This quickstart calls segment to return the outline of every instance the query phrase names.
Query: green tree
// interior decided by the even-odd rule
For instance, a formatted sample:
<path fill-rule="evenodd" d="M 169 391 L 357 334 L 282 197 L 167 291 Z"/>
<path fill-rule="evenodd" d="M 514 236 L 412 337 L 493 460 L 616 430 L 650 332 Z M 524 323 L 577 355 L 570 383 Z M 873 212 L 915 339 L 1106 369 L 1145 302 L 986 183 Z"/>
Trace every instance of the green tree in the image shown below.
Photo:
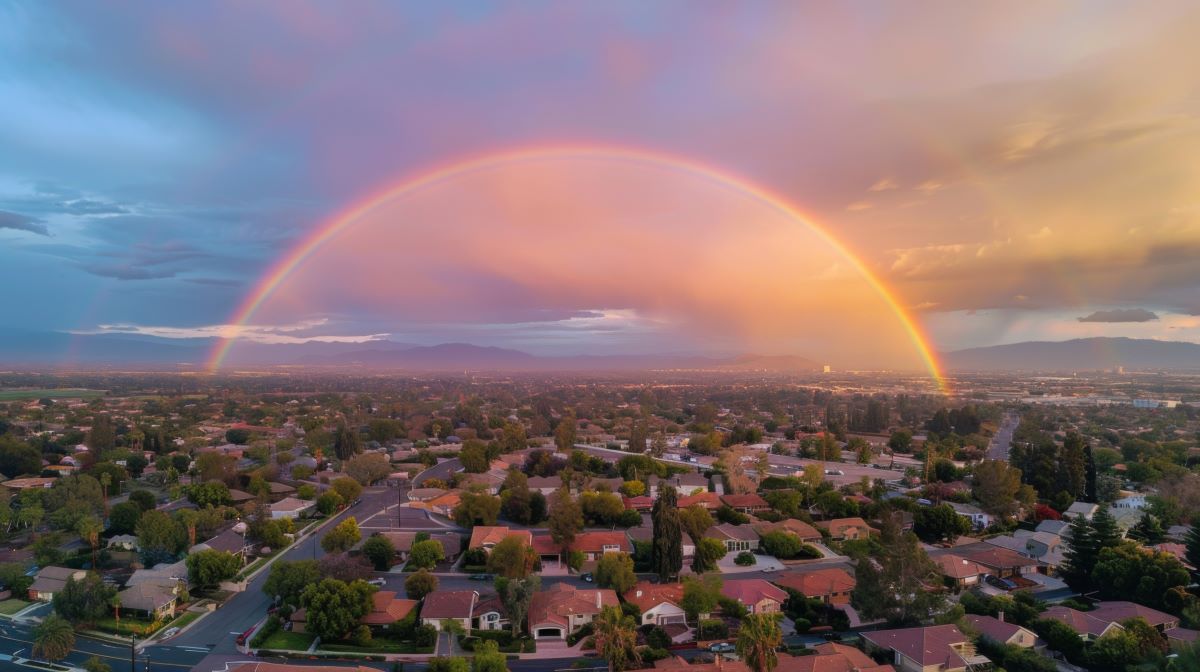
<path fill-rule="evenodd" d="M 220 481 L 210 481 L 206 483 L 195 484 L 186 488 L 188 499 L 199 507 L 228 505 L 232 502 L 229 487 Z"/>
<path fill-rule="evenodd" d="M 507 578 L 523 578 L 531 572 L 537 560 L 537 554 L 525 541 L 522 537 L 515 535 L 509 535 L 496 544 L 488 555 L 487 567 L 491 572 Z"/>
<path fill-rule="evenodd" d="M 974 474 L 972 482 L 974 497 L 979 501 L 981 509 L 990 514 L 1007 518 L 1016 514 L 1021 504 L 1018 497 L 1022 484 L 1021 471 L 1000 460 L 985 460 L 974 467 Z"/>
<path fill-rule="evenodd" d="M 327 516 L 335 512 L 345 501 L 336 491 L 330 490 L 321 494 L 316 501 L 316 508 L 319 513 Z"/>
<path fill-rule="evenodd" d="M 8 435 L 0 434 L 0 473 L 9 478 L 16 478 L 22 476 L 36 476 L 42 472 L 42 457 L 39 450 Z"/>
<path fill-rule="evenodd" d="M 464 470 L 468 473 L 482 473 L 488 471 L 491 461 L 488 452 L 487 445 L 482 441 L 475 438 L 465 441 L 459 453 L 459 458 Z"/>
<path fill-rule="evenodd" d="M 915 534 L 902 532 L 893 516 L 885 515 L 882 520 L 880 540 L 881 552 L 874 558 L 860 558 L 856 566 L 856 585 L 851 594 L 851 603 L 865 619 L 884 618 L 892 625 L 911 625 L 927 619 L 940 612 L 945 600 L 939 592 L 927 590 L 927 586 L 936 585 L 941 581 L 940 572 L 921 547 Z"/>
<path fill-rule="evenodd" d="M 969 533 L 971 528 L 970 521 L 960 515 L 948 504 L 941 504 L 937 506 L 920 507 L 916 510 L 914 516 L 914 531 L 920 539 L 928 543 L 933 543 L 945 541 L 952 543 L 960 536 Z"/>
<path fill-rule="evenodd" d="M 534 594 L 538 592 L 541 586 L 540 577 L 534 575 L 521 579 L 498 579 L 496 583 L 498 592 L 512 625 L 512 634 L 514 638 L 519 635 L 521 626 L 525 623 L 532 600 Z"/>
<path fill-rule="evenodd" d="M 1172 588 L 1179 586 L 1187 586 L 1190 582 L 1188 571 L 1173 555 L 1143 549 L 1133 542 L 1124 542 L 1117 546 L 1101 550 L 1092 573 L 1092 584 L 1104 599 L 1127 600 L 1155 608 L 1164 608 L 1163 601 Z"/>
<path fill-rule="evenodd" d="M 1087 445 L 1082 436 L 1076 432 L 1068 432 L 1060 452 L 1060 460 L 1058 473 L 1060 489 L 1070 493 L 1077 500 L 1086 498 Z"/>
<path fill-rule="evenodd" d="M 577 426 L 576 419 L 573 413 L 569 413 L 560 420 L 554 431 L 555 442 L 557 449 L 561 452 L 571 452 L 577 440 Z"/>
<path fill-rule="evenodd" d="M 405 582 L 405 590 L 409 599 L 420 600 L 425 596 L 437 590 L 439 581 L 437 577 L 423 568 L 409 575 Z"/>
<path fill-rule="evenodd" d="M 727 551 L 726 547 L 721 541 L 710 538 L 702 538 L 696 542 L 693 569 L 698 573 L 716 570 L 718 561 L 726 555 Z"/>
<path fill-rule="evenodd" d="M 355 517 L 351 516 L 339 523 L 325 534 L 321 541 L 322 549 L 329 553 L 335 553 L 347 551 L 361 540 L 361 534 Z"/>
<path fill-rule="evenodd" d="M 471 660 L 471 672 L 507 672 L 507 657 L 499 651 L 499 644 L 493 640 L 483 640 L 475 647 L 474 654 Z"/>
<path fill-rule="evenodd" d="M 273 599 L 277 598 L 283 603 L 298 607 L 301 603 L 301 595 L 307 586 L 318 583 L 322 577 L 316 560 L 300 560 L 296 561 L 278 560 L 271 564 L 268 577 L 263 586 L 263 592 Z"/>
<path fill-rule="evenodd" d="M 519 524 L 527 525 L 538 521 L 533 520 L 532 492 L 528 486 L 528 476 L 516 469 L 512 469 L 508 473 L 502 486 L 501 497 L 501 513 L 506 519 Z"/>
<path fill-rule="evenodd" d="M 362 485 L 353 478 L 347 477 L 338 477 L 330 483 L 331 489 L 339 495 L 344 503 L 348 503 L 353 502 L 361 496 L 363 489 Z"/>
<path fill-rule="evenodd" d="M 1079 635 L 1071 627 L 1060 621 L 1046 618 L 1032 621 L 1029 626 L 1039 637 L 1045 641 L 1050 649 L 1060 652 L 1070 661 L 1075 662 L 1080 660 L 1083 649 L 1083 643 Z"/>
<path fill-rule="evenodd" d="M 92 569 L 98 568 L 97 554 L 101 533 L 104 529 L 102 522 L 94 515 L 89 514 L 84 516 L 79 519 L 76 525 L 76 531 L 82 539 L 86 541 L 91 548 L 92 554 Z"/>
<path fill-rule="evenodd" d="M 371 485 L 388 477 L 392 471 L 390 462 L 385 455 L 378 453 L 367 453 L 357 455 L 348 460 L 344 466 L 344 471 L 357 482 L 363 485 Z"/>
<path fill-rule="evenodd" d="M 1115 547 L 1122 541 L 1122 534 L 1108 507 L 1100 507 L 1090 523 L 1098 550 Z"/>
<path fill-rule="evenodd" d="M 154 494 L 147 490 L 139 489 L 129 493 L 128 501 L 135 503 L 144 511 L 156 508 L 157 503 Z"/>
<path fill-rule="evenodd" d="M 777 650 L 782 642 L 782 633 L 778 614 L 763 613 L 765 614 L 749 614 L 741 620 L 735 645 L 736 651 L 754 672 L 771 672 L 778 664 Z"/>
<path fill-rule="evenodd" d="M 187 540 L 186 529 L 164 512 L 156 510 L 142 512 L 136 528 L 140 554 L 144 565 L 149 567 L 159 563 L 172 560 L 182 551 Z"/>
<path fill-rule="evenodd" d="M 441 542 L 437 540 L 427 539 L 428 540 L 416 541 L 411 546 L 409 558 L 410 563 L 413 567 L 420 568 L 432 569 L 440 562 L 445 559 L 444 549 Z"/>
<path fill-rule="evenodd" d="M 92 656 L 87 660 L 86 660 L 83 667 L 86 672 L 112 672 L 112 669 L 110 665 L 104 662 L 97 656 Z"/>
<path fill-rule="evenodd" d="M 372 564 L 377 571 L 386 571 L 391 567 L 395 556 L 395 549 L 393 544 L 387 537 L 380 535 L 373 535 L 367 539 L 362 548 L 362 553 Z M 413 548 L 415 552 L 416 543 Z"/>
<path fill-rule="evenodd" d="M 202 590 L 213 590 L 222 582 L 233 578 L 241 568 L 242 563 L 240 559 L 232 553 L 210 549 L 192 553 L 187 556 L 186 563 L 189 581 Z"/>
<path fill-rule="evenodd" d="M 458 657 L 444 657 L 441 656 L 430 659 L 428 662 L 427 672 L 470 672 L 470 667 L 466 658 Z"/>
<path fill-rule="evenodd" d="M 624 593 L 633 587 L 637 581 L 632 558 L 627 553 L 605 553 L 597 563 L 595 574 L 597 585 L 604 588 L 610 588 L 619 593 Z"/>
<path fill-rule="evenodd" d="M 699 505 L 693 505 L 678 511 L 678 519 L 682 530 L 695 542 L 703 538 L 705 532 L 716 524 L 708 510 Z"/>
<path fill-rule="evenodd" d="M 652 571 L 658 575 L 661 581 L 666 582 L 678 576 L 683 564 L 682 543 L 682 527 L 678 507 L 677 493 L 673 487 L 665 484 L 660 486 L 659 496 L 652 509 L 653 541 L 651 559 Z"/>
<path fill-rule="evenodd" d="M 335 453 L 338 459 L 345 461 L 362 451 L 362 449 L 358 432 L 349 428 L 344 421 L 339 423 L 334 436 L 333 447 Z"/>
<path fill-rule="evenodd" d="M 1200 521 L 1192 524 L 1187 533 L 1185 539 L 1187 561 L 1194 567 L 1200 567 Z"/>
<path fill-rule="evenodd" d="M 453 516 L 456 523 L 463 527 L 469 528 L 479 525 L 495 525 L 499 515 L 501 503 L 501 499 L 481 489 L 474 489 L 461 493 L 460 502 L 453 511 Z"/>
<path fill-rule="evenodd" d="M 549 504 L 549 515 L 547 524 L 554 542 L 560 547 L 564 549 L 568 548 L 583 527 L 583 514 L 580 504 L 575 500 L 565 486 L 558 490 L 551 496 Z"/>
<path fill-rule="evenodd" d="M 1138 521 L 1130 531 L 1129 535 L 1134 538 L 1139 540 L 1144 544 L 1150 546 L 1156 545 L 1162 543 L 1165 538 L 1165 532 L 1159 520 L 1151 513 L 1147 511 L 1142 514 Z"/>
<path fill-rule="evenodd" d="M 780 559 L 792 559 L 800 554 L 803 544 L 797 536 L 783 531 L 772 531 L 761 536 L 762 548 L 769 554 Z"/>
<path fill-rule="evenodd" d="M 721 597 L 722 580 L 718 573 L 701 578 L 693 577 L 685 577 L 683 581 L 683 596 L 679 605 L 685 612 L 687 617 L 694 621 L 714 611 L 718 605 Z"/>
<path fill-rule="evenodd" d="M 115 428 L 111 418 L 108 414 L 98 414 L 93 417 L 91 429 L 88 435 L 86 443 L 93 454 L 100 455 L 116 447 L 116 439 Z"/>
<path fill-rule="evenodd" d="M 618 606 L 606 606 L 593 622 L 593 638 L 596 651 L 608 664 L 609 672 L 618 672 L 632 666 L 640 665 L 641 659 L 636 647 L 637 641 L 637 624 L 631 616 L 625 615 Z"/>
<path fill-rule="evenodd" d="M 116 594 L 116 589 L 104 583 L 97 574 L 89 573 L 81 580 L 68 579 L 63 588 L 54 594 L 53 605 L 56 613 L 76 626 L 91 626 L 106 616 L 111 601 Z"/>
<path fill-rule="evenodd" d="M 303 591 L 301 600 L 307 614 L 307 630 L 327 641 L 335 641 L 343 638 L 357 626 L 361 618 L 371 611 L 374 588 L 364 581 L 358 580 L 348 583 L 328 578 L 309 586 Z"/>
<path fill-rule="evenodd" d="M 51 662 L 61 660 L 71 653 L 75 642 L 75 634 L 73 626 L 64 618 L 56 614 L 52 614 L 32 629 L 33 640 L 32 651 L 33 655 Z"/>

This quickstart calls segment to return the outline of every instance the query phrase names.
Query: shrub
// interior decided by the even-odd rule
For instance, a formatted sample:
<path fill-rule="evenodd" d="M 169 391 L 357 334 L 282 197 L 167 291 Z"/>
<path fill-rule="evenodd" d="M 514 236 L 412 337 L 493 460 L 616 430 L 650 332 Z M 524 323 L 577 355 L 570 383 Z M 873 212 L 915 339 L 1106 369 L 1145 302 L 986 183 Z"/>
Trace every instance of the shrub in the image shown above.
<path fill-rule="evenodd" d="M 671 638 L 662 627 L 655 625 L 649 628 L 645 635 L 646 641 L 651 649 L 667 649 L 671 644 Z"/>
<path fill-rule="evenodd" d="M 805 618 L 799 618 L 794 620 L 795 630 L 798 632 L 806 632 L 811 629 L 812 625 L 810 621 Z"/>
<path fill-rule="evenodd" d="M 736 556 L 734 561 L 737 566 L 751 566 L 756 564 L 756 559 L 753 553 L 748 551 L 742 551 Z"/>
<path fill-rule="evenodd" d="M 710 640 L 727 638 L 729 633 L 728 627 L 723 620 L 716 619 L 708 619 L 699 621 L 698 633 L 697 637 L 701 640 Z"/>

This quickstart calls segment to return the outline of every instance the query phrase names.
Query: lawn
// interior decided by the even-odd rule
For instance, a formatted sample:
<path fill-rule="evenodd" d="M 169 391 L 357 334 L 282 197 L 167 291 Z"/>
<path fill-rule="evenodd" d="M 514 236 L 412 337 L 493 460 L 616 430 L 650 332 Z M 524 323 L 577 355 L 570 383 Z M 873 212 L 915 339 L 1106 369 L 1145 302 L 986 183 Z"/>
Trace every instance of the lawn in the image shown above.
<path fill-rule="evenodd" d="M 30 605 L 32 603 L 16 599 L 7 599 L 9 600 L 0 601 L 0 614 L 11 615 L 16 613 Z"/>
<path fill-rule="evenodd" d="M 367 646 L 359 646 L 349 642 L 322 642 L 318 648 L 325 651 L 371 654 L 376 653 L 432 653 L 434 646 L 418 647 L 409 641 L 400 641 L 381 636 L 373 638 Z"/>
<path fill-rule="evenodd" d="M 122 616 L 119 623 L 112 616 L 96 621 L 95 626 L 97 630 L 123 636 L 135 635 L 139 637 L 147 637 L 163 627 L 163 622 L 153 622 L 126 616 Z"/>
<path fill-rule="evenodd" d="M 63 389 L 16 389 L 0 390 L 0 401 L 10 401 L 33 400 L 44 398 L 93 398 L 103 396 L 105 391 L 71 388 Z"/>
<path fill-rule="evenodd" d="M 184 627 L 200 617 L 201 613 L 188 611 L 190 612 L 185 612 L 173 621 L 169 623 L 166 627 L 177 627 L 182 629 Z"/>
<path fill-rule="evenodd" d="M 315 639 L 315 635 L 304 633 L 297 633 L 280 630 L 278 630 L 261 643 L 258 648 L 274 650 L 283 650 L 306 651 Z"/>

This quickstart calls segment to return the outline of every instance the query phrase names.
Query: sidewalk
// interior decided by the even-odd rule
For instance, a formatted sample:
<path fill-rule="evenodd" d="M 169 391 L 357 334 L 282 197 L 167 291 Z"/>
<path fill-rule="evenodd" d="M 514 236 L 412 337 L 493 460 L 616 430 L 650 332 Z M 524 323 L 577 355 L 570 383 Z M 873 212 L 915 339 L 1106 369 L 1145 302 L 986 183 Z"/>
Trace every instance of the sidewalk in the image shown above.
<path fill-rule="evenodd" d="M 519 660 L 555 659 L 570 658 L 582 658 L 584 654 L 583 645 L 587 638 L 583 638 L 574 646 L 569 646 L 565 640 L 537 640 L 537 652 L 517 654 Z"/>

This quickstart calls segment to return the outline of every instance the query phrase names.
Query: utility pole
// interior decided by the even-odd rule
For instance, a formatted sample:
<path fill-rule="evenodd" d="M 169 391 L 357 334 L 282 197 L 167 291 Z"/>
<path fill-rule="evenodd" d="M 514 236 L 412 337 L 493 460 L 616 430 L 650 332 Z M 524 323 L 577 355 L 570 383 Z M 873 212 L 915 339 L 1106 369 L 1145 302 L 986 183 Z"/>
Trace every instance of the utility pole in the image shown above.
<path fill-rule="evenodd" d="M 135 635 L 131 634 L 130 639 L 130 672 L 136 672 L 135 649 Z"/>

